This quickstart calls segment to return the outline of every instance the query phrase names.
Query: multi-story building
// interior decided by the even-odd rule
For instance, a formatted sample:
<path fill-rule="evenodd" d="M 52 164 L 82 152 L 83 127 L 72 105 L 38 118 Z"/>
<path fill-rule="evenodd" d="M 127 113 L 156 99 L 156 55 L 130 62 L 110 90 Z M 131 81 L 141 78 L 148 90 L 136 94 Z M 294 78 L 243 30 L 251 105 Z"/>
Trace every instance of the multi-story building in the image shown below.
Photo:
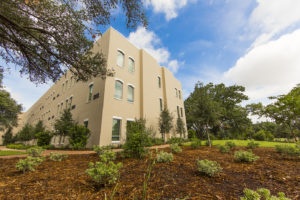
<path fill-rule="evenodd" d="M 59 117 L 61 112 L 66 108 L 70 108 L 73 115 L 73 119 L 79 123 L 88 127 L 92 133 L 88 142 L 88 146 L 97 145 L 108 145 L 114 143 L 121 143 L 125 141 L 126 135 L 126 122 L 141 118 L 145 118 L 148 126 L 153 128 L 157 133 L 157 137 L 160 137 L 158 125 L 158 120 L 161 111 L 165 105 L 174 116 L 174 126 L 179 115 L 185 123 L 185 115 L 183 101 L 181 84 L 166 67 L 161 67 L 153 57 L 143 49 L 138 49 L 123 36 L 113 28 L 109 28 L 94 45 L 93 52 L 102 52 L 107 60 L 107 68 L 115 70 L 115 76 L 104 79 L 100 77 L 94 78 L 87 82 L 77 82 L 69 71 L 56 82 L 52 86 L 27 112 L 23 114 L 20 125 L 24 125 L 26 123 L 35 124 L 41 119 L 48 129 L 52 131 L 55 120 Z M 167 139 L 176 133 L 175 128 L 167 135 Z M 57 144 L 59 138 L 53 138 L 52 143 Z"/>

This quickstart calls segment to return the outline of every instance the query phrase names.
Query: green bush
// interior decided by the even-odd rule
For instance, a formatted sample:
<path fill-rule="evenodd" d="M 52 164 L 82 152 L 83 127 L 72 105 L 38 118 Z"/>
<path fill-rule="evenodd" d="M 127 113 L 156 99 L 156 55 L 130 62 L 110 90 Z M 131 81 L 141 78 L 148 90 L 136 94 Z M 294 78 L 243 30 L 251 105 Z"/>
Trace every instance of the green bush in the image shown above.
<path fill-rule="evenodd" d="M 278 197 L 274 196 L 271 196 L 271 194 L 269 190 L 264 188 L 261 188 L 256 191 L 246 188 L 245 190 L 244 188 L 244 196 L 239 199 L 244 200 L 292 200 L 288 198 L 286 198 L 284 193 L 280 192 L 278 193 Z"/>
<path fill-rule="evenodd" d="M 45 158 L 43 157 L 34 157 L 28 156 L 28 157 L 24 159 L 20 159 L 17 163 L 16 165 L 16 169 L 23 172 L 24 174 L 27 171 L 33 171 L 35 170 L 34 167 L 40 164 L 44 161 Z"/>
<path fill-rule="evenodd" d="M 198 137 L 196 135 L 196 131 L 192 129 L 189 129 L 188 132 L 188 138 L 191 139 Z"/>
<path fill-rule="evenodd" d="M 151 145 L 160 145 L 164 144 L 164 143 L 163 139 L 159 138 L 152 137 L 154 138 L 150 138 Z"/>
<path fill-rule="evenodd" d="M 116 154 L 115 152 L 111 150 L 106 150 L 108 151 L 104 151 L 104 153 L 99 156 L 102 162 L 107 162 L 112 161 L 116 159 Z"/>
<path fill-rule="evenodd" d="M 250 151 L 239 150 L 241 151 L 236 151 L 234 155 L 235 160 L 239 161 L 240 162 L 253 162 L 257 160 L 258 159 L 260 158 L 254 154 Z"/>
<path fill-rule="evenodd" d="M 205 142 L 205 146 L 209 146 L 209 141 L 207 139 Z M 211 144 L 212 147 L 213 145 L 213 140 L 210 140 Z"/>
<path fill-rule="evenodd" d="M 205 160 L 207 159 L 203 160 L 198 160 L 197 158 L 196 162 L 197 166 L 199 172 L 203 173 L 211 177 L 218 175 L 222 170 L 222 167 L 215 161 Z"/>
<path fill-rule="evenodd" d="M 228 141 L 224 144 L 227 146 L 231 149 L 235 148 L 236 146 L 236 144 L 235 143 L 231 141 Z"/>
<path fill-rule="evenodd" d="M 173 137 L 171 138 L 166 142 L 169 144 L 175 144 L 176 143 L 181 146 L 182 144 L 182 142 L 183 144 L 185 140 L 184 139 L 184 138 Z"/>
<path fill-rule="evenodd" d="M 36 133 L 37 143 L 38 146 L 44 146 L 49 145 L 51 140 L 52 136 L 51 132 L 47 131 L 42 131 L 44 132 L 40 132 Z"/>
<path fill-rule="evenodd" d="M 182 152 L 182 149 L 177 145 L 179 144 L 170 144 L 170 148 L 171 152 L 176 153 Z"/>
<path fill-rule="evenodd" d="M 156 161 L 159 162 L 171 162 L 173 159 L 173 154 L 171 153 L 166 152 L 162 151 L 161 151 L 157 154 L 156 155 Z"/>
<path fill-rule="evenodd" d="M 68 155 L 59 153 L 55 153 L 51 152 L 50 155 L 49 159 L 53 161 L 59 161 L 59 162 L 63 160 L 68 157 Z"/>
<path fill-rule="evenodd" d="M 26 152 L 27 152 L 29 156 L 35 157 L 39 157 L 44 150 L 42 147 L 32 147 L 26 150 Z"/>
<path fill-rule="evenodd" d="M 296 156 L 300 156 L 300 149 L 295 147 L 290 146 L 290 145 L 283 144 L 281 145 L 276 145 L 275 147 L 276 151 L 282 155 Z"/>
<path fill-rule="evenodd" d="M 69 137 L 70 135 L 69 142 L 72 149 L 84 149 L 86 147 L 87 141 L 90 135 L 90 130 L 84 126 L 79 125 L 75 124 L 76 125 L 73 125 L 69 131 Z"/>
<path fill-rule="evenodd" d="M 122 163 L 120 163 L 116 164 L 111 161 L 107 162 L 109 163 L 103 162 L 96 162 L 95 164 L 91 162 L 89 165 L 89 169 L 88 169 L 85 171 L 97 185 L 104 185 L 104 186 L 108 185 L 113 184 L 118 180 L 119 176 L 119 171 L 122 166 Z"/>
<path fill-rule="evenodd" d="M 191 146 L 193 149 L 197 149 L 200 148 L 201 144 L 201 140 L 197 139 L 195 139 L 191 142 Z"/>
<path fill-rule="evenodd" d="M 273 141 L 274 137 L 271 132 L 262 130 L 261 130 L 257 132 L 253 135 L 253 137 L 254 139 L 260 141 L 264 141 L 268 140 L 269 141 Z"/>
<path fill-rule="evenodd" d="M 106 146 L 101 146 L 103 147 L 97 146 L 93 146 L 93 150 L 100 156 L 100 155 L 104 154 L 104 152 L 112 150 L 112 146 L 110 145 Z"/>
<path fill-rule="evenodd" d="M 9 144 L 5 146 L 7 147 L 5 148 L 16 149 L 27 149 L 33 147 L 29 145 L 17 144 Z"/>
<path fill-rule="evenodd" d="M 3 144 L 4 145 L 11 144 L 15 142 L 15 138 L 14 138 L 12 133 L 12 129 L 10 126 L 6 131 L 4 135 L 2 136 Z"/>
<path fill-rule="evenodd" d="M 300 141 L 298 141 L 297 143 L 296 141 L 296 146 L 295 147 L 299 149 L 300 149 Z"/>
<path fill-rule="evenodd" d="M 253 149 L 259 147 L 259 143 L 253 142 L 255 141 L 251 141 L 247 143 L 247 147 L 251 149 Z"/>
<path fill-rule="evenodd" d="M 218 148 L 220 152 L 225 153 L 231 153 L 230 148 L 229 146 L 225 145 L 218 145 L 217 148 Z"/>

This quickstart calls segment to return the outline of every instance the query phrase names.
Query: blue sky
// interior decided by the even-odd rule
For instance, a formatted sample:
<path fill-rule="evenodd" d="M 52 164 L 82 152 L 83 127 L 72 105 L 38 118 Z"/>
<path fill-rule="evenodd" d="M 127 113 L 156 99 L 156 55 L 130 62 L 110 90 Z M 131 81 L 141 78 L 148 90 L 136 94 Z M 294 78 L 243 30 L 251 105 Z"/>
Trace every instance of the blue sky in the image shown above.
<path fill-rule="evenodd" d="M 120 32 L 139 48 L 144 48 L 157 59 L 160 64 L 169 68 L 182 83 L 183 92 L 186 99 L 197 81 L 219 83 L 223 82 L 227 85 L 236 84 L 246 86 L 246 94 L 251 98 L 247 103 L 261 101 L 268 104 L 267 96 L 286 93 L 300 81 L 300 0 L 151 0 L 143 0 L 148 15 L 149 25 L 148 29 L 139 26 L 136 30 L 130 30 L 126 28 L 124 17 L 121 9 L 114 10 L 114 19 L 111 25 Z M 51 83 L 37 86 L 26 79 L 26 75 L 21 79 L 17 69 L 12 68 L 10 73 L 5 73 L 4 84 L 18 102 L 23 104 L 26 110 L 48 89 Z M 108 27 L 101 27 L 103 33 Z"/>

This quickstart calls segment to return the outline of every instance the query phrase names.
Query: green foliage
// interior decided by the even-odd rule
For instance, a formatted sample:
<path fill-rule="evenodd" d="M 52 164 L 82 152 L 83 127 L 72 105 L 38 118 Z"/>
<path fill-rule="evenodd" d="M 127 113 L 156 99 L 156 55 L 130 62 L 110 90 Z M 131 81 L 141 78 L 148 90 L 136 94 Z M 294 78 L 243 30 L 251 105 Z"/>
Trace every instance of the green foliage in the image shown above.
<path fill-rule="evenodd" d="M 297 142 L 295 147 L 299 149 L 300 149 L 300 141 L 298 142 Z"/>
<path fill-rule="evenodd" d="M 33 171 L 35 170 L 34 167 L 40 164 L 44 161 L 45 158 L 43 157 L 34 157 L 28 156 L 28 157 L 24 159 L 20 159 L 17 163 L 16 165 L 16 169 L 20 171 L 23 171 L 24 174 L 26 171 Z"/>
<path fill-rule="evenodd" d="M 33 127 L 29 124 L 25 124 L 24 128 L 23 126 L 22 128 L 17 134 L 17 140 L 20 141 L 29 141 L 33 139 L 34 139 L 35 135 L 34 137 L 34 127 Z"/>
<path fill-rule="evenodd" d="M 111 161 L 107 162 L 108 163 L 104 162 L 100 161 L 102 162 L 90 163 L 89 165 L 89 169 L 88 169 L 85 171 L 97 185 L 104 185 L 104 186 L 113 184 L 118 180 L 119 176 L 119 170 L 122 166 L 122 163 L 120 163 L 116 164 Z"/>
<path fill-rule="evenodd" d="M 189 129 L 188 132 L 188 138 L 191 139 L 198 137 L 196 135 L 196 131 L 193 129 Z"/>
<path fill-rule="evenodd" d="M 44 126 L 43 121 L 39 120 L 37 124 L 34 126 L 34 130 L 33 130 L 35 137 L 36 138 L 37 138 L 37 134 L 41 132 L 45 132 L 46 130 L 46 128 Z"/>
<path fill-rule="evenodd" d="M 231 149 L 235 148 L 236 146 L 236 144 L 235 143 L 231 141 L 228 141 L 224 144 L 227 146 Z"/>
<path fill-rule="evenodd" d="M 218 175 L 223 170 L 221 166 L 215 161 L 205 160 L 207 159 L 203 160 L 198 160 L 197 158 L 196 162 L 197 166 L 199 172 L 203 173 L 211 177 Z"/>
<path fill-rule="evenodd" d="M 59 153 L 55 153 L 51 152 L 50 155 L 49 159 L 53 161 L 57 161 L 61 162 L 63 160 L 68 157 L 68 155 Z"/>
<path fill-rule="evenodd" d="M 70 137 L 69 140 L 70 145 L 72 149 L 83 149 L 86 147 L 87 141 L 90 135 L 90 130 L 84 126 L 83 126 L 76 124 L 69 129 L 68 136 Z"/>
<path fill-rule="evenodd" d="M 45 146 L 50 144 L 52 136 L 52 133 L 49 131 L 43 131 L 41 132 L 37 132 L 35 135 L 37 139 L 37 145 L 40 146 Z"/>
<path fill-rule="evenodd" d="M 185 141 L 185 139 L 183 138 L 172 137 L 166 142 L 169 144 L 177 144 L 181 146 Z"/>
<path fill-rule="evenodd" d="M 193 149 L 197 149 L 200 148 L 201 144 L 201 140 L 197 139 L 194 139 L 193 141 L 192 139 L 191 146 Z"/>
<path fill-rule="evenodd" d="M 230 148 L 228 145 L 217 145 L 217 149 L 218 148 L 220 152 L 225 153 L 231 153 Z"/>
<path fill-rule="evenodd" d="M 107 150 L 103 152 L 104 153 L 99 156 L 101 161 L 106 163 L 110 161 L 114 161 L 116 158 L 116 153 L 114 151 L 110 150 Z"/>
<path fill-rule="evenodd" d="M 300 158 L 300 150 L 299 148 L 290 146 L 290 145 L 283 144 L 281 145 L 276 145 L 275 147 L 276 151 L 282 155 L 289 156 L 299 156 Z"/>
<path fill-rule="evenodd" d="M 154 138 L 150 138 L 151 144 L 154 145 L 160 145 L 164 144 L 164 140 L 161 138 L 156 138 L 152 137 Z"/>
<path fill-rule="evenodd" d="M 149 181 L 151 176 L 151 172 L 154 165 L 155 165 L 156 161 L 153 157 L 152 155 L 152 151 L 151 153 L 150 151 L 149 162 L 146 174 L 145 175 L 145 179 L 143 183 L 143 195 L 142 199 L 145 200 L 147 199 L 147 184 Z"/>
<path fill-rule="evenodd" d="M 275 138 L 274 137 L 269 131 L 259 130 L 261 131 L 256 132 L 253 136 L 254 139 L 260 141 L 267 141 L 265 140 L 271 141 Z"/>
<path fill-rule="evenodd" d="M 180 138 L 185 137 L 185 131 L 186 133 L 185 126 L 185 125 L 181 117 L 179 115 L 176 121 L 176 132 L 180 134 Z"/>
<path fill-rule="evenodd" d="M 205 142 L 205 146 L 211 146 L 213 145 L 213 141 L 211 139 L 209 143 L 209 140 L 206 140 Z M 210 144 L 211 144 L 212 145 L 210 145 Z"/>
<path fill-rule="evenodd" d="M 264 188 L 257 189 L 257 191 L 251 190 L 247 188 L 245 189 L 244 190 L 244 196 L 239 198 L 242 200 L 292 200 L 288 198 L 286 198 L 284 193 L 280 192 L 278 193 L 278 197 L 274 196 L 271 196 L 271 194 L 269 190 Z"/>
<path fill-rule="evenodd" d="M 171 152 L 176 153 L 182 152 L 182 149 L 177 145 L 179 144 L 174 143 L 176 144 L 170 144 L 170 148 Z"/>
<path fill-rule="evenodd" d="M 45 150 L 41 147 L 32 147 L 26 150 L 26 152 L 27 152 L 29 156 L 34 157 L 40 157 L 41 153 Z"/>
<path fill-rule="evenodd" d="M 240 150 L 239 151 L 235 151 L 234 156 L 235 160 L 239 161 L 240 162 L 253 162 L 257 160 L 258 158 L 259 160 L 259 157 L 255 155 L 252 151 L 248 151 Z"/>
<path fill-rule="evenodd" d="M 10 126 L 6 131 L 4 135 L 2 136 L 3 144 L 4 145 L 10 144 L 15 142 L 14 139 L 12 132 L 12 128 Z"/>
<path fill-rule="evenodd" d="M 102 155 L 107 151 L 108 151 L 112 150 L 112 146 L 110 145 L 106 146 L 101 146 L 103 147 L 97 146 L 93 146 L 93 149 L 99 156 Z"/>
<path fill-rule="evenodd" d="M 27 149 L 33 147 L 29 145 L 17 144 L 9 144 L 5 146 L 8 148 L 13 149 Z"/>
<path fill-rule="evenodd" d="M 249 143 L 248 141 L 247 147 L 251 149 L 253 149 L 259 147 L 259 143 L 257 143 L 254 141 L 250 141 Z"/>
<path fill-rule="evenodd" d="M 162 134 L 162 138 L 165 142 L 165 134 L 170 132 L 170 131 L 173 127 L 173 117 L 169 111 L 166 107 L 166 105 L 162 111 L 161 111 L 159 119 L 159 127 L 160 133 Z"/>
<path fill-rule="evenodd" d="M 70 110 L 71 109 L 65 109 L 58 120 L 57 118 L 54 124 L 55 134 L 56 135 L 60 135 L 58 136 L 64 137 L 69 135 L 70 129 L 72 129 L 75 124 L 74 120 L 72 118 L 72 114 Z"/>
<path fill-rule="evenodd" d="M 173 159 L 173 154 L 171 153 L 166 152 L 162 151 L 160 151 L 160 152 L 156 154 L 156 161 L 159 162 L 171 162 Z"/>

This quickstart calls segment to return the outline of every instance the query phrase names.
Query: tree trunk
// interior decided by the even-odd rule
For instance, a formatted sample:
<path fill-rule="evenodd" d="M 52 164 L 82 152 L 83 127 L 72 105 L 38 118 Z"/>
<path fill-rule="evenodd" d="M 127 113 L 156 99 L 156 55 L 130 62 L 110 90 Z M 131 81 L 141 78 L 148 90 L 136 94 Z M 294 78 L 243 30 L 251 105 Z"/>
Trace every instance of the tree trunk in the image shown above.
<path fill-rule="evenodd" d="M 289 127 L 292 135 L 294 136 L 295 142 L 297 142 L 297 138 L 293 130 L 293 129 L 289 123 Z"/>
<path fill-rule="evenodd" d="M 208 141 L 209 147 L 211 147 L 211 143 L 210 136 L 208 130 L 208 125 L 206 123 L 206 130 Z"/>

